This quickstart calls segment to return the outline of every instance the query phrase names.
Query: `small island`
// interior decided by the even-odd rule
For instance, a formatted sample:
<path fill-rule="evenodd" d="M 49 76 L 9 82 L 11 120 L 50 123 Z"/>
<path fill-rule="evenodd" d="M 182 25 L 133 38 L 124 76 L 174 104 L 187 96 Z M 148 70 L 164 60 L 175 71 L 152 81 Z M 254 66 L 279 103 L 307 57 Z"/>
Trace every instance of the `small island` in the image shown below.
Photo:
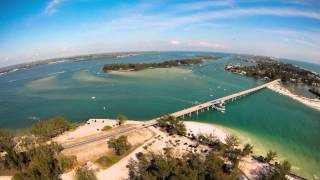
<path fill-rule="evenodd" d="M 137 64 L 129 63 L 122 63 L 106 64 L 103 66 L 103 70 L 104 72 L 115 71 L 138 71 L 151 68 L 168 68 L 183 65 L 191 65 L 198 64 L 202 63 L 202 58 L 194 58 L 190 59 L 185 59 L 177 60 L 165 61 L 156 63 L 135 63 Z"/>

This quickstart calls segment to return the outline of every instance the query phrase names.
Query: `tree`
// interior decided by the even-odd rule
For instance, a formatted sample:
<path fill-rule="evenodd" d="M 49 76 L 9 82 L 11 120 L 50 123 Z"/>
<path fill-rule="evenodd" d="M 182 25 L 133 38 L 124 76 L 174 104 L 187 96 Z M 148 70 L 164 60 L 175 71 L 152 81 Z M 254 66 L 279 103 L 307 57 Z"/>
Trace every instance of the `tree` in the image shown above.
<path fill-rule="evenodd" d="M 290 165 L 289 161 L 286 160 L 284 161 L 283 162 L 279 164 L 277 163 L 275 166 L 276 169 L 279 173 L 280 177 L 284 177 L 288 174 L 290 173 L 291 167 L 291 163 Z"/>
<path fill-rule="evenodd" d="M 0 129 L 0 151 L 2 151 L 6 153 L 5 158 L 4 167 L 8 169 L 15 169 L 19 170 L 22 169 L 22 158 L 15 150 L 16 142 L 14 139 L 14 134 L 10 131 L 4 129 Z"/>
<path fill-rule="evenodd" d="M 239 139 L 234 135 L 228 135 L 225 139 L 226 145 L 230 148 L 234 148 L 240 144 Z"/>
<path fill-rule="evenodd" d="M 45 139 L 46 140 L 53 137 L 63 133 L 64 132 L 70 129 L 70 125 L 68 121 L 63 117 L 56 117 L 46 120 L 37 122 L 33 124 L 30 131 L 31 131 L 31 133 L 37 136 L 39 136 Z"/>
<path fill-rule="evenodd" d="M 59 151 L 61 147 L 58 145 L 53 143 L 51 144 L 41 144 L 28 151 L 26 155 L 30 158 L 30 161 L 26 167 L 26 170 L 22 171 L 20 171 L 14 175 L 13 179 L 16 180 L 24 180 L 51 179 L 58 179 L 62 171 L 59 167 L 58 162 L 55 156 L 55 154 Z"/>
<path fill-rule="evenodd" d="M 185 124 L 181 121 L 176 120 L 176 118 L 172 116 L 166 116 L 168 115 L 161 117 L 158 121 L 158 125 L 162 128 L 164 129 L 171 135 L 175 134 L 180 135 L 186 135 L 186 129 Z"/>
<path fill-rule="evenodd" d="M 246 144 L 242 150 L 242 151 L 241 155 L 244 156 L 246 156 L 252 153 L 253 146 L 249 145 L 251 144 Z"/>
<path fill-rule="evenodd" d="M 259 179 L 272 180 L 287 180 L 286 175 L 290 174 L 291 164 L 287 161 L 286 160 L 281 163 L 276 163 L 274 169 L 271 171 L 265 174 L 261 174 L 261 178 Z"/>
<path fill-rule="evenodd" d="M 274 151 L 269 150 L 267 153 L 266 157 L 265 158 L 265 162 L 269 163 L 275 159 L 277 155 L 278 154 Z"/>
<path fill-rule="evenodd" d="M 129 178 L 133 180 L 138 180 L 149 179 L 153 180 L 160 179 L 166 180 L 173 179 L 219 179 L 223 180 L 236 179 L 239 172 L 235 171 L 227 173 L 223 171 L 224 161 L 220 158 L 214 153 L 210 152 L 204 156 L 203 154 L 193 153 L 190 152 L 177 157 L 171 154 L 162 154 L 146 153 L 148 154 L 139 153 L 136 160 L 131 159 L 128 164 L 129 174 Z"/>
<path fill-rule="evenodd" d="M 76 171 L 75 176 L 75 180 L 95 180 L 97 179 L 95 174 L 94 171 L 89 169 L 85 166 L 81 167 L 79 167 Z"/>
<path fill-rule="evenodd" d="M 107 143 L 109 148 L 113 148 L 114 149 L 116 154 L 120 156 L 120 155 L 124 154 L 127 150 L 129 150 L 131 146 L 128 142 L 127 140 L 127 136 L 121 136 L 118 138 L 111 138 Z"/>
<path fill-rule="evenodd" d="M 122 125 L 129 119 L 124 115 L 121 114 L 117 116 L 118 122 L 119 120 L 119 125 Z"/>

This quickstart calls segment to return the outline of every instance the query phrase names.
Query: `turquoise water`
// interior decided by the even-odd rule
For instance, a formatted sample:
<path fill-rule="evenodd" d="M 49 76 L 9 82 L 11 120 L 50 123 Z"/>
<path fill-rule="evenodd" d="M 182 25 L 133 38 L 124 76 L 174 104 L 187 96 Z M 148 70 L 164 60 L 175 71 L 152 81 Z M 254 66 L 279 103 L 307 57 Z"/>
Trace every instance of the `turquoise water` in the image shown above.
<path fill-rule="evenodd" d="M 119 59 L 104 59 L 82 62 L 68 62 L 45 65 L 0 76 L 0 127 L 17 128 L 29 126 L 33 121 L 59 115 L 67 117 L 70 121 L 83 121 L 89 118 L 113 118 L 120 114 L 126 114 L 130 119 L 145 120 L 176 111 L 199 102 L 207 101 L 256 86 L 262 83 L 251 78 L 243 77 L 223 71 L 225 63 L 236 62 L 227 54 L 222 54 L 225 59 L 218 61 L 205 61 L 203 64 L 176 68 L 146 70 L 138 72 L 120 73 L 102 73 L 102 64 L 117 62 L 150 62 L 187 57 L 191 57 L 197 54 L 192 52 L 170 52 L 166 53 L 143 54 L 131 57 Z M 311 178 L 315 175 L 320 176 L 320 143 L 319 139 L 320 135 L 320 113 L 296 102 L 287 97 L 274 93 L 267 89 L 227 105 L 227 110 L 224 114 L 214 111 L 206 112 L 190 119 L 217 124 L 239 135 L 243 141 L 248 141 L 255 145 L 255 152 L 262 153 L 269 149 L 277 151 L 282 159 L 289 159 L 294 166 L 294 171 L 301 175 Z"/>

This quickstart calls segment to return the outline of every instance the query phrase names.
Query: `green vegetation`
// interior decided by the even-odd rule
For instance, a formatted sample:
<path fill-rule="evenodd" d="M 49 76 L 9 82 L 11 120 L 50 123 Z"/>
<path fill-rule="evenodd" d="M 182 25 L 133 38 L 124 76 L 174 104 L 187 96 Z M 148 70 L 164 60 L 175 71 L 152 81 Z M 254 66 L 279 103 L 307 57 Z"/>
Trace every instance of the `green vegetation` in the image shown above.
<path fill-rule="evenodd" d="M 196 57 L 207 60 L 218 60 L 222 58 L 222 56 L 218 56 L 205 54 L 200 54 L 202 55 L 197 55 Z"/>
<path fill-rule="evenodd" d="M 291 168 L 291 164 L 287 161 L 286 160 L 280 163 L 276 163 L 273 170 L 272 171 L 265 174 L 261 174 L 261 177 L 259 178 L 266 180 L 287 180 L 286 174 L 287 176 L 290 172 Z"/>
<path fill-rule="evenodd" d="M 247 144 L 243 147 L 242 151 L 241 156 L 246 156 L 253 153 L 252 149 L 253 151 L 253 146 L 249 144 Z"/>
<path fill-rule="evenodd" d="M 107 64 L 103 66 L 103 70 L 104 72 L 113 71 L 120 71 L 118 70 L 125 71 L 137 71 L 149 68 L 167 68 L 175 66 L 184 65 L 198 64 L 202 63 L 202 62 L 201 58 L 192 58 L 194 59 L 189 59 L 175 60 L 167 61 L 156 63 L 147 63 L 129 64 L 119 63 L 111 64 Z"/>
<path fill-rule="evenodd" d="M 70 129 L 70 123 L 63 117 L 56 117 L 46 120 L 37 122 L 33 124 L 30 131 L 31 131 L 31 133 L 37 136 L 41 137 L 45 139 L 48 139 L 63 133 L 64 132 Z"/>
<path fill-rule="evenodd" d="M 223 150 L 223 156 L 232 162 L 232 166 L 238 166 L 241 156 L 247 152 L 242 152 L 242 150 L 238 147 L 240 143 L 238 138 L 236 136 L 232 135 L 228 135 L 225 140 L 226 144 L 226 148 L 224 149 Z"/>
<path fill-rule="evenodd" d="M 270 80 L 281 79 L 282 82 L 297 84 L 303 84 L 309 87 L 309 91 L 320 97 L 320 75 L 312 72 L 290 64 L 286 64 L 281 62 L 275 61 L 269 58 L 265 57 L 256 57 L 251 57 L 245 58 L 255 63 L 255 65 L 248 66 L 232 65 L 226 65 L 225 70 L 236 73 L 260 79 L 265 79 Z"/>
<path fill-rule="evenodd" d="M 107 131 L 112 129 L 112 127 L 108 125 L 104 126 L 101 130 L 103 131 Z"/>
<path fill-rule="evenodd" d="M 218 179 L 222 180 L 227 179 L 237 179 L 239 173 L 237 169 L 231 172 L 224 171 L 224 161 L 220 158 L 213 152 L 210 152 L 206 155 L 199 154 L 195 153 L 188 153 L 184 154 L 180 157 L 173 156 L 170 150 L 167 150 L 165 154 L 156 154 L 150 153 L 146 154 L 140 153 L 137 154 L 137 161 L 131 159 L 127 166 L 129 169 L 129 178 L 133 180 L 154 179 L 161 179 L 165 180 L 174 179 Z"/>
<path fill-rule="evenodd" d="M 55 154 L 59 152 L 62 148 L 56 144 L 49 144 L 51 145 L 43 144 L 40 145 L 35 147 L 29 151 L 24 153 L 23 152 L 24 156 L 20 156 L 21 158 L 19 162 L 19 163 L 22 167 L 21 170 L 16 173 L 13 177 L 14 180 L 25 180 L 52 179 L 58 179 L 60 174 L 62 173 L 62 169 L 59 168 L 58 162 L 56 158 L 55 159 Z"/>
<path fill-rule="evenodd" d="M 273 151 L 269 150 L 267 153 L 266 157 L 265 158 L 265 162 L 269 163 L 275 159 L 277 155 L 277 153 Z"/>
<path fill-rule="evenodd" d="M 114 158 L 111 158 L 107 156 L 103 156 L 101 157 L 96 160 L 96 164 L 97 163 L 101 166 L 105 168 L 109 167 L 110 166 L 116 162 Z"/>
<path fill-rule="evenodd" d="M 240 143 L 239 140 L 236 136 L 232 135 L 228 135 L 225 140 L 227 146 L 233 148 L 237 146 L 239 146 Z"/>
<path fill-rule="evenodd" d="M 76 171 L 75 176 L 75 180 L 95 180 L 97 179 L 95 174 L 94 171 L 89 169 L 85 166 L 81 167 L 79 167 Z"/>
<path fill-rule="evenodd" d="M 79 126 L 79 123 L 73 122 L 75 123 L 69 123 L 69 128 L 70 130 L 75 129 Z"/>
<path fill-rule="evenodd" d="M 174 135 L 175 134 L 184 136 L 185 134 L 186 136 L 186 128 L 183 122 L 179 121 L 175 118 L 174 117 L 165 115 L 166 116 L 162 116 L 158 121 L 158 125 L 162 128 L 166 130 L 170 135 Z"/>
<path fill-rule="evenodd" d="M 117 118 L 119 121 L 119 125 L 122 125 L 129 119 L 124 115 L 121 114 L 117 116 Z"/>
<path fill-rule="evenodd" d="M 127 150 L 129 150 L 131 146 L 128 142 L 127 140 L 127 136 L 121 136 L 118 138 L 111 138 L 107 143 L 109 148 L 113 148 L 115 151 L 116 155 L 120 156 L 124 154 Z"/>
<path fill-rule="evenodd" d="M 139 143 L 138 145 L 132 146 L 127 151 L 121 155 L 120 156 L 114 153 L 115 154 L 110 154 L 102 156 L 95 161 L 97 163 L 103 168 L 107 168 L 111 166 L 119 161 L 123 158 L 130 154 L 132 152 L 138 147 L 141 145 Z"/>
<path fill-rule="evenodd" d="M 58 165 L 60 169 L 64 172 L 68 171 L 73 169 L 77 163 L 77 159 L 76 156 L 69 156 L 59 155 L 57 161 L 58 159 Z"/>
<path fill-rule="evenodd" d="M 76 163 L 76 157 L 70 156 L 63 156 L 59 154 L 63 148 L 57 144 L 52 142 L 48 143 L 49 138 L 57 135 L 70 128 L 67 120 L 63 118 L 53 118 L 48 120 L 34 123 L 31 129 L 21 131 L 17 134 L 7 130 L 0 130 L 0 150 L 1 154 L 0 161 L 0 174 L 5 175 L 13 175 L 13 180 L 27 180 L 50 179 L 58 179 L 62 172 L 72 169 Z"/>

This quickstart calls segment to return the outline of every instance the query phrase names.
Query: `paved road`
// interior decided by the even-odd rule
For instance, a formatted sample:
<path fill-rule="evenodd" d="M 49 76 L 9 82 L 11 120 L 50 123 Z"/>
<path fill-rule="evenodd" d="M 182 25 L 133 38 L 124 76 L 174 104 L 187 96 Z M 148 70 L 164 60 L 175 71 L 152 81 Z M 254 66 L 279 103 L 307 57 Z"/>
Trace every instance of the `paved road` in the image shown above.
<path fill-rule="evenodd" d="M 127 134 L 133 131 L 135 131 L 143 128 L 147 128 L 147 127 L 155 125 L 158 122 L 156 121 L 158 118 L 150 120 L 142 124 L 136 125 L 134 127 L 130 127 L 118 130 L 114 132 L 109 132 L 111 133 L 106 134 L 96 137 L 79 142 L 62 145 L 64 149 L 68 149 L 83 145 L 91 143 L 113 137 Z"/>
<path fill-rule="evenodd" d="M 86 144 L 87 144 L 98 141 L 113 137 L 126 134 L 134 130 L 140 129 L 142 127 L 138 126 L 134 126 L 136 127 L 130 127 L 116 131 L 117 132 L 111 132 L 107 134 L 96 137 L 86 140 L 83 141 L 70 144 L 62 145 L 64 149 L 67 149 L 72 148 Z"/>

